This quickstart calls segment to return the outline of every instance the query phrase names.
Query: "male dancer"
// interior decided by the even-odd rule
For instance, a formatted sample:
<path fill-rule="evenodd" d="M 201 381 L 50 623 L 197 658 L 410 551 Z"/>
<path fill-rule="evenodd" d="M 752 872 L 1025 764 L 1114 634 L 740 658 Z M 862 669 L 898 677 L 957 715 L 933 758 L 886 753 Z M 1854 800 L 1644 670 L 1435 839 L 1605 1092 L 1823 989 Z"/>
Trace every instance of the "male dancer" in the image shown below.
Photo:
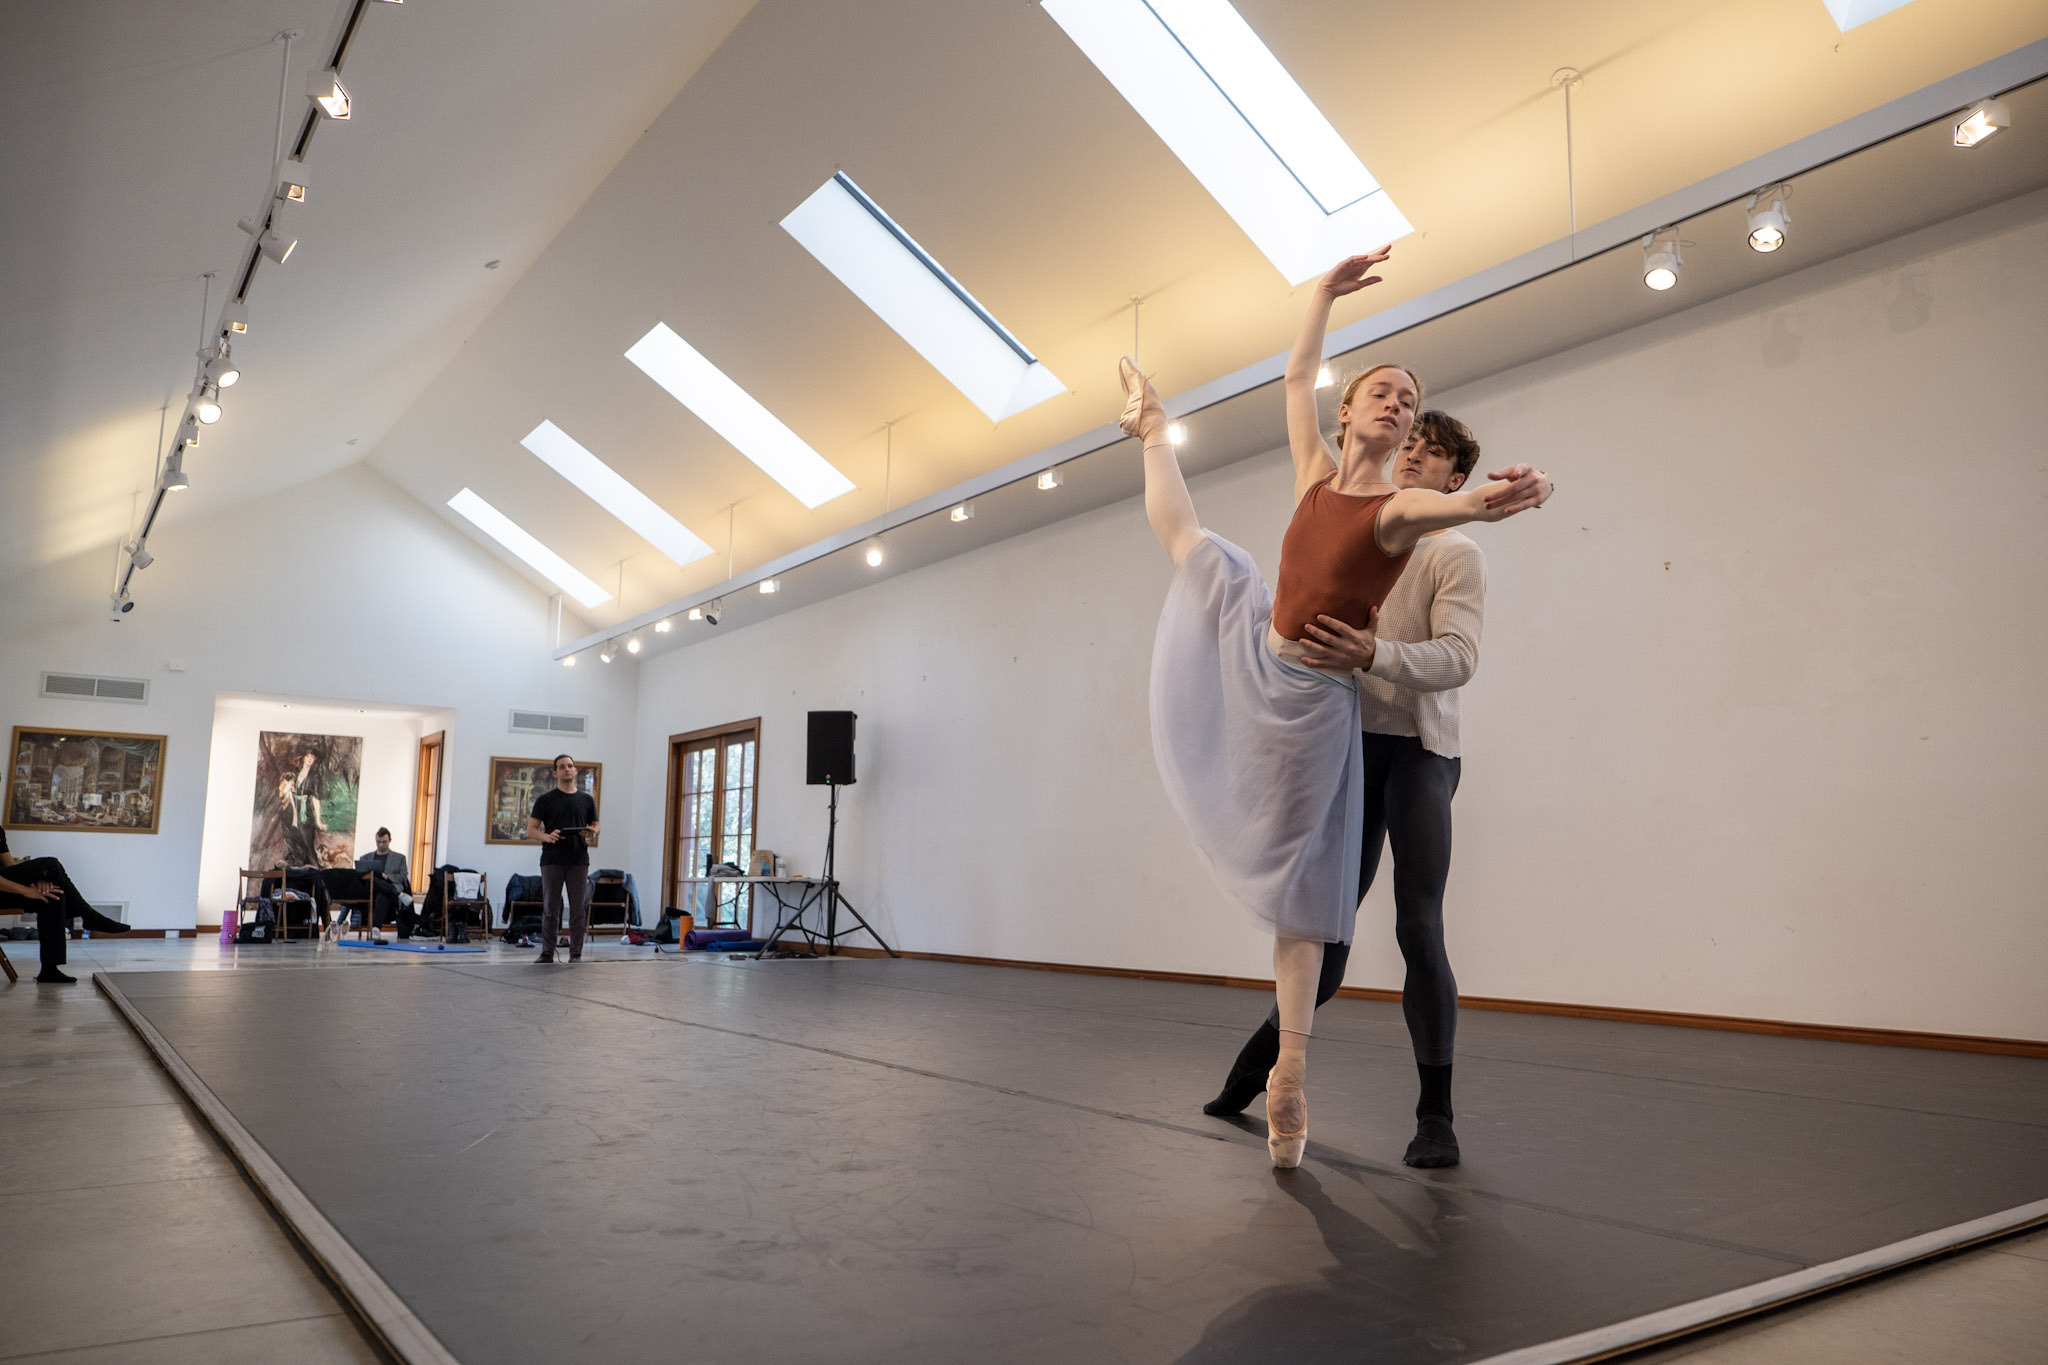
<path fill-rule="evenodd" d="M 567 753 L 556 756 L 553 764 L 556 787 L 537 798 L 527 823 L 527 835 L 543 844 L 540 862 L 543 896 L 543 947 L 536 963 L 553 963 L 561 920 L 561 901 L 566 891 L 570 923 L 570 962 L 579 961 L 588 927 L 589 857 L 586 836 L 595 837 L 600 833 L 594 797 L 577 790 L 578 766 Z"/>
<path fill-rule="evenodd" d="M 0 831 L 0 908 L 15 914 L 32 909 L 37 916 L 41 966 L 36 981 L 46 984 L 75 984 L 77 979 L 60 970 L 67 961 L 70 920 L 80 918 L 87 929 L 106 934 L 128 933 L 128 925 L 105 916 L 83 899 L 58 859 L 52 858 L 19 859 L 8 850 L 4 828 Z"/>
<path fill-rule="evenodd" d="M 375 925 L 396 921 L 398 938 L 405 940 L 412 936 L 416 920 L 406 855 L 392 850 L 390 829 L 381 826 L 375 833 L 375 851 L 358 857 L 355 863 L 356 870 L 374 872 L 371 929 L 374 937 Z"/>
<path fill-rule="evenodd" d="M 1458 992 L 1443 944 L 1442 905 L 1451 849 L 1450 805 L 1460 771 L 1457 691 L 1476 671 L 1485 587 L 1485 561 L 1476 543 L 1453 529 L 1426 535 L 1368 630 L 1359 631 L 1327 615 L 1309 627 L 1302 661 L 1318 668 L 1352 669 L 1358 682 L 1363 722 L 1366 796 L 1359 894 L 1370 889 L 1384 841 L 1393 847 L 1397 939 L 1407 967 L 1402 1000 L 1421 1083 L 1417 1132 L 1402 1158 L 1410 1166 L 1435 1169 L 1459 1162 L 1450 1097 Z M 1397 487 L 1456 492 L 1479 462 L 1480 447 L 1465 424 L 1438 411 L 1418 416 L 1410 442 L 1393 458 L 1390 478 Z M 1280 1043 L 1277 1009 L 1243 1047 L 1221 1092 L 1203 1111 L 1216 1117 L 1239 1114 L 1262 1090 Z M 1316 1005 L 1333 997 L 1342 981 L 1350 944 L 1325 944 Z"/>

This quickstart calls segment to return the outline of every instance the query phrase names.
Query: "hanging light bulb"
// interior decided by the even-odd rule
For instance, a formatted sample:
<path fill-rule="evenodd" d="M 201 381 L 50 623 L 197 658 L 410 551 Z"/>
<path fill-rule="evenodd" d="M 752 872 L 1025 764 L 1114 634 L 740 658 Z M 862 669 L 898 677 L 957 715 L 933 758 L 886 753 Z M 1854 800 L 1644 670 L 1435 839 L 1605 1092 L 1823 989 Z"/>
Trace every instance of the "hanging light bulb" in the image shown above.
<path fill-rule="evenodd" d="M 1766 191 L 1760 190 L 1750 195 L 1747 206 L 1748 246 L 1760 254 L 1774 252 L 1784 245 L 1789 224 L 1789 211 L 1786 205 L 1789 188 L 1780 184 L 1769 188 L 1770 199 L 1763 207 L 1759 206 Z"/>
<path fill-rule="evenodd" d="M 1643 238 L 1643 279 L 1647 287 L 1658 292 L 1670 290 L 1677 282 L 1682 263 L 1681 245 L 1675 228 L 1651 234 Z"/>

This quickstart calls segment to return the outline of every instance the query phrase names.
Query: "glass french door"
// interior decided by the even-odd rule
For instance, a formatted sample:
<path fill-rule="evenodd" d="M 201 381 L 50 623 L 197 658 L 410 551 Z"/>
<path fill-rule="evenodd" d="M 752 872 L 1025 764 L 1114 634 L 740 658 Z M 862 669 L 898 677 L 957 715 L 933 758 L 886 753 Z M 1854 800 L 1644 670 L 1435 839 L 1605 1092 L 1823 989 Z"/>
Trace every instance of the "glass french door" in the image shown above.
<path fill-rule="evenodd" d="M 681 879 L 704 876 L 723 863 L 748 873 L 754 842 L 759 723 L 755 720 L 671 738 L 668 848 L 665 860 L 669 895 L 665 903 L 691 912 L 702 928 L 750 928 L 752 911 L 751 888 L 744 885 L 685 886 Z"/>
<path fill-rule="evenodd" d="M 438 843 L 438 824 L 445 744 L 445 730 L 421 738 L 417 759 L 415 809 L 409 866 L 413 893 L 422 894 L 428 884 Z"/>

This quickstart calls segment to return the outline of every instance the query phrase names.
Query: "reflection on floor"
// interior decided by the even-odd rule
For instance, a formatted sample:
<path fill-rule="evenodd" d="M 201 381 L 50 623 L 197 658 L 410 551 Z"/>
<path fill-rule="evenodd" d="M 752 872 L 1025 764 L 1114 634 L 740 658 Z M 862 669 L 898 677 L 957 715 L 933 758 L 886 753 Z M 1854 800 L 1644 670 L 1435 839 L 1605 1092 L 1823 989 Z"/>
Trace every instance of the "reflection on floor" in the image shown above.
<path fill-rule="evenodd" d="M 1258 1003 L 1250 993 L 914 964 L 683 964 L 604 944 L 582 968 L 547 971 L 506 950 L 448 965 L 307 947 L 74 943 L 74 964 L 129 969 L 233 965 L 242 978 L 157 996 L 200 1052 L 222 1049 L 221 1083 L 253 1125 L 287 1123 L 305 1101 L 286 1077 L 313 1073 L 358 1107 L 381 1103 L 373 1133 L 348 1135 L 360 1161 L 324 1159 L 321 1133 L 290 1134 L 281 1144 L 335 1178 L 325 1204 L 358 1218 L 424 1316 L 440 1291 L 471 1305 L 441 1322 L 466 1359 L 498 1359 L 505 1339 L 600 1341 L 611 1360 L 644 1354 L 630 1319 L 645 1302 L 671 1355 L 679 1333 L 718 1331 L 735 1358 L 877 1358 L 913 1322 L 908 1355 L 945 1358 L 952 1330 L 970 1333 L 980 1356 L 1060 1352 L 1101 1359 L 1245 1359 L 1270 1324 L 1318 1323 L 1350 1338 L 1405 1334 L 1390 1359 L 1473 1359 L 1450 1325 L 1462 1313 L 1484 1332 L 1607 1292 L 1617 1238 L 1623 1271 L 1650 1286 L 1705 1270 L 1781 1269 L 1872 1230 L 1820 1210 L 1839 1190 L 1835 1151 L 1776 1151 L 1744 1198 L 1706 1209 L 1708 1132 L 1673 1133 L 1665 1147 L 1602 1163 L 1584 1117 L 1654 1106 L 1741 1143 L 1812 1104 L 1895 1135 L 1886 1151 L 1912 1161 L 1953 1138 L 1943 1124 L 1978 1122 L 2040 1144 L 2043 1089 L 1948 1106 L 1967 1120 L 1898 1105 L 1892 1090 L 1939 1078 L 1943 1056 L 1882 1050 L 1875 1071 L 1829 1061 L 1830 1045 L 1751 1039 L 1726 1054 L 1711 1035 L 1543 1020 L 1533 1042 L 1494 1016 L 1467 1015 L 1459 1096 L 1469 1164 L 1448 1178 L 1423 1179 L 1396 1166 L 1407 1094 L 1397 1012 L 1345 1001 L 1319 1037 L 1316 1137 L 1300 1180 L 1264 1170 L 1255 1122 L 1239 1132 L 1193 1112 Z M 1906 1315 L 1938 1341 L 1922 1358 L 2003 1360 L 2002 1347 L 2040 1340 L 2048 1251 L 2039 1237 L 1970 1254 L 1665 1352 L 1701 1361 L 1772 1358 L 1777 1333 L 1857 1340 L 1857 1320 Z M 25 1301 L 9 1296 L 0 1356 L 144 1334 L 93 1312 L 91 1293 L 59 1293 L 37 1337 L 17 1336 Z M 0 1017 L 34 1020 L 47 1072 L 68 1043 L 58 1021 L 112 1023 L 94 992 L 22 986 L 0 998 Z M 604 1278 L 608 1288 L 508 1303 L 490 1269 L 530 1255 Z M 454 1189 L 469 1228 L 457 1264 L 418 1229 L 421 1209 Z M 1923 1282 L 1947 1295 L 2026 1289 L 2004 1307 L 1949 1322 L 1912 1299 Z M 169 1245 L 137 1259 L 160 1293 L 196 1286 L 206 1258 Z M 749 1310 L 753 1297 L 806 1303 L 805 1320 L 828 1329 L 811 1352 L 795 1326 Z M 1945 1158 L 1912 1166 L 1913 1190 L 1968 1194 Z M 1648 1170 L 1659 1176 L 1647 1207 L 1621 1208 L 1610 1191 Z M 411 973 L 372 980 L 248 970 L 300 965 Z M 17 1164 L 27 1193 L 95 1181 Z M 165 1315 L 152 1335 L 199 1331 L 233 1357 L 221 1333 Z M 1021 1313 L 1005 1299 L 1020 1288 L 1066 1294 Z M 517 999 L 512 1026 L 486 1027 L 495 998 Z M 434 1039 L 455 1039 L 452 1071 L 440 1071 Z M 51 1110 L 105 1103 L 86 1089 Z M 290 1255 L 266 1258 L 320 1288 Z M 913 1311 L 879 1312 L 903 1290 Z"/>

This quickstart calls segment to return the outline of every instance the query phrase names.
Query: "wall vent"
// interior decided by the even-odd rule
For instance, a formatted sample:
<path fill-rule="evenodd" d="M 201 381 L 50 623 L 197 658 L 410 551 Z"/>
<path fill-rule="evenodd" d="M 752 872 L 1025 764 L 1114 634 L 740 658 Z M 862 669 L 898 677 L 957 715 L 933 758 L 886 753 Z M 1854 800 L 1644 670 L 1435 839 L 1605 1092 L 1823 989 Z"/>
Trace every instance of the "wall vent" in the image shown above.
<path fill-rule="evenodd" d="M 529 733 L 581 738 L 586 734 L 587 717 L 513 709 L 510 714 L 509 730 L 515 733 Z"/>
<path fill-rule="evenodd" d="M 42 676 L 41 694 L 46 697 L 104 700 L 145 704 L 148 698 L 148 680 L 45 672 Z"/>

